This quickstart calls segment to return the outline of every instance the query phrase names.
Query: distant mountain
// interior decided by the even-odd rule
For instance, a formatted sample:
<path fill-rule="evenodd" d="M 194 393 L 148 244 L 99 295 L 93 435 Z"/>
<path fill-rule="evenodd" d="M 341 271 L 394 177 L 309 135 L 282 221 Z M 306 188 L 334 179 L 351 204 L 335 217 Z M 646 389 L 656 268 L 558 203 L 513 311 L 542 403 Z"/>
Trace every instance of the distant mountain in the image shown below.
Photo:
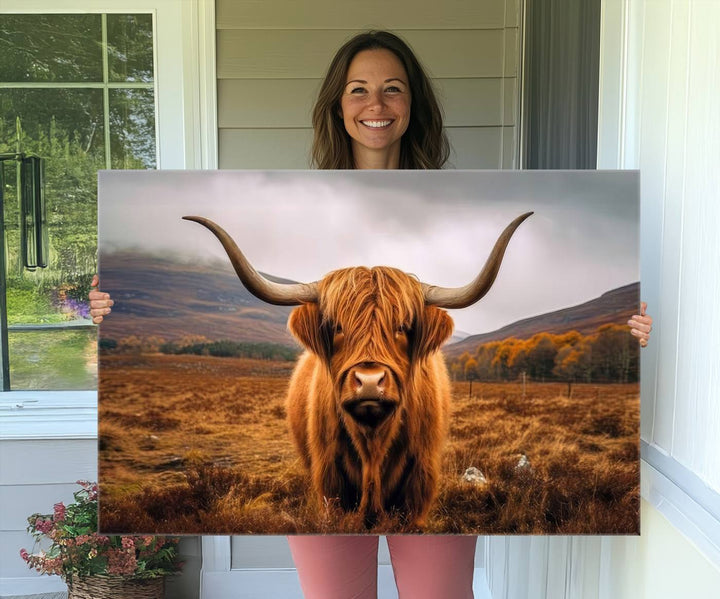
<path fill-rule="evenodd" d="M 448 340 L 447 345 L 457 343 L 465 339 L 472 334 L 462 331 L 458 330 L 454 330 L 452 335 L 450 339 Z"/>
<path fill-rule="evenodd" d="M 201 335 L 212 340 L 228 339 L 239 342 L 265 342 L 276 343 L 295 348 L 297 344 L 287 330 L 287 318 L 292 308 L 269 305 L 256 298 L 245 289 L 228 261 L 216 260 L 187 262 L 171 257 L 160 257 L 132 251 L 101 254 L 101 290 L 110 292 L 115 302 L 112 315 L 102 322 L 101 337 L 118 339 L 132 335 L 145 336 L 157 335 L 168 341 L 175 340 L 191 335 Z M 275 277 L 268 276 L 273 280 L 283 281 Z"/>
<path fill-rule="evenodd" d="M 500 340 L 512 337 L 523 339 L 529 338 L 540 332 L 559 334 L 574 330 L 584 334 L 590 334 L 605 323 L 624 324 L 638 311 L 640 286 L 638 281 L 625 286 L 606 292 L 599 297 L 582 304 L 518 321 L 492 332 L 469 336 L 457 343 L 446 345 L 443 351 L 448 357 L 456 357 L 467 351 L 472 353 L 481 344 L 496 340 Z"/>
<path fill-rule="evenodd" d="M 292 308 L 266 304 L 249 293 L 241 283 L 228 261 L 214 260 L 189 262 L 168 256 L 160 257 L 133 251 L 101 253 L 101 289 L 110 292 L 115 302 L 112 315 L 102 322 L 101 337 L 118 339 L 132 335 L 143 337 L 155 335 L 170 341 L 193 335 L 201 335 L 211 340 L 227 339 L 239 342 L 268 342 L 296 348 L 297 344 L 287 330 L 287 319 Z M 639 301 L 639 282 L 606 292 L 600 297 L 580 305 L 525 319 L 489 333 L 472 335 L 457 330 L 444 349 L 445 354 L 454 357 L 466 351 L 472 352 L 479 344 L 509 337 L 528 338 L 539 332 L 559 333 L 576 330 L 584 334 L 592 332 L 605 323 L 624 324 L 635 311 Z M 266 275 L 273 280 L 284 282 L 290 281 Z"/>

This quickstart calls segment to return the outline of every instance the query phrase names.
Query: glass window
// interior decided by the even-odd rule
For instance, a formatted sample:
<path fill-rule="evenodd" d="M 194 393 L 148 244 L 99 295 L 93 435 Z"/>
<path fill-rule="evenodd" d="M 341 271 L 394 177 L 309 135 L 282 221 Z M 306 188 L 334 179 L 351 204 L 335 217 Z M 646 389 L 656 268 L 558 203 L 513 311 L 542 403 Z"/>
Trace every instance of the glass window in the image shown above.
<path fill-rule="evenodd" d="M 7 82 L 97 82 L 103 79 L 101 14 L 72 15 L 54 14 L 48 15 L 32 14 L 0 15 L 0 81 Z"/>
<path fill-rule="evenodd" d="M 152 14 L 130 15 L 112 14 L 107 16 L 107 33 L 109 80 L 115 82 L 153 82 L 153 53 Z"/>
<path fill-rule="evenodd" d="M 0 22 L 0 145 L 2 176 L 5 262 L 10 384 L 11 389 L 92 389 L 97 386 L 96 329 L 89 319 L 87 300 L 91 278 L 97 270 L 97 173 L 98 169 L 156 168 L 155 100 L 152 15 L 80 14 L 35 15 L 2 15 Z M 16 157 L 29 154 L 43 158 L 47 232 L 49 245 L 47 268 L 28 269 L 24 265 L 21 250 L 20 214 Z"/>

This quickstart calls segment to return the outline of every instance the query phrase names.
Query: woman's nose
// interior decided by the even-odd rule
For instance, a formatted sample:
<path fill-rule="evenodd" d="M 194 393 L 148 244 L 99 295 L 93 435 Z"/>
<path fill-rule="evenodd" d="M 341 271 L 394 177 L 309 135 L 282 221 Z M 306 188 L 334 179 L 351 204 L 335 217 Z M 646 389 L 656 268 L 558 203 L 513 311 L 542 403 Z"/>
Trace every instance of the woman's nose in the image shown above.
<path fill-rule="evenodd" d="M 382 90 L 377 90 L 369 94 L 368 101 L 368 106 L 373 107 L 382 108 L 384 105 L 384 99 L 383 95 Z"/>

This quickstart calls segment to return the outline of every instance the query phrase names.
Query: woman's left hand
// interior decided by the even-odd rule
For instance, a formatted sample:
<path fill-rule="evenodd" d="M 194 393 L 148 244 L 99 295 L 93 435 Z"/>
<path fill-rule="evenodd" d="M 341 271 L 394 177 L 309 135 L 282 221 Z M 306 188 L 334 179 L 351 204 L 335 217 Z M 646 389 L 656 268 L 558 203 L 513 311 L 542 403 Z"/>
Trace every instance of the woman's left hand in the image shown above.
<path fill-rule="evenodd" d="M 647 306 L 646 302 L 641 302 L 640 314 L 632 316 L 631 320 L 628 321 L 628 324 L 631 328 L 631 334 L 635 336 L 639 339 L 639 343 L 641 347 L 646 347 L 648 343 L 650 333 L 652 329 L 652 325 L 653 321 L 652 317 L 646 314 L 646 310 Z"/>
<path fill-rule="evenodd" d="M 99 284 L 99 279 L 97 274 L 93 276 L 91 284 L 91 290 L 89 294 L 90 308 L 90 313 L 93 323 L 98 324 L 103 321 L 103 317 L 109 314 L 114 303 L 109 294 L 99 291 L 97 288 Z"/>

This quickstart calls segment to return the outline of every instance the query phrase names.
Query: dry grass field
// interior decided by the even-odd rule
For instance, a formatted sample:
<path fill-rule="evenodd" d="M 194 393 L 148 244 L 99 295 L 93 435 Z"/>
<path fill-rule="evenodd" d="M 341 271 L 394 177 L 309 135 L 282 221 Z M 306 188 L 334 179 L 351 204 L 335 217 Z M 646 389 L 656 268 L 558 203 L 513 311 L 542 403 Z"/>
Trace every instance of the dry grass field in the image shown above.
<path fill-rule="evenodd" d="M 285 534 L 315 532 L 413 532 L 397 515 L 389 515 L 367 531 L 353 514 L 343 514 L 331 501 L 319 506 L 309 499 L 308 482 L 285 425 L 284 395 L 293 363 L 183 355 L 122 355 L 101 355 L 99 446 L 100 450 L 100 529 L 112 533 L 180 533 Z M 573 385 L 569 398 L 567 383 L 514 383 L 473 383 L 471 395 L 468 382 L 455 383 L 451 429 L 444 457 L 444 475 L 439 496 L 423 532 L 498 534 L 639 534 L 639 385 Z M 487 480 L 484 484 L 465 482 L 462 475 L 470 466 L 480 469 Z M 527 466 L 517 467 L 521 455 L 527 456 Z"/>

